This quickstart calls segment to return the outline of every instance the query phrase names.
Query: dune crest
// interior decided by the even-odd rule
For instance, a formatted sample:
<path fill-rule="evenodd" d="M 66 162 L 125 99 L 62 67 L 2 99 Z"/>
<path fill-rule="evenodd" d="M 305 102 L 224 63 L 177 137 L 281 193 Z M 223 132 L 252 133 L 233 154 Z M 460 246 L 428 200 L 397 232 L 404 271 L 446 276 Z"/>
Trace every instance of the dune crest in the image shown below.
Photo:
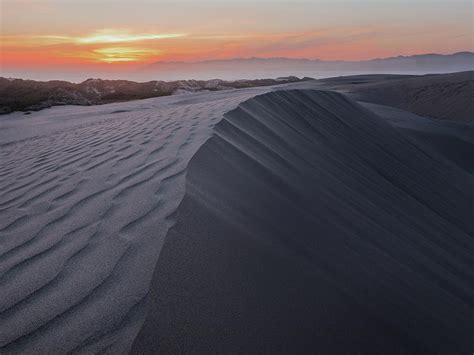
<path fill-rule="evenodd" d="M 319 353 L 375 353 L 394 354 L 409 353 L 452 354 L 472 351 L 472 314 L 474 294 L 474 261 L 472 256 L 474 228 L 471 214 L 472 176 L 435 151 L 426 149 L 362 106 L 338 93 L 304 90 L 273 92 L 252 98 L 227 114 L 215 128 L 215 134 L 195 154 L 188 167 L 185 196 L 177 212 L 177 221 L 168 234 L 152 281 L 150 313 L 134 343 L 132 353 L 143 354 L 158 350 L 164 353 L 210 352 L 223 353 L 271 353 L 306 352 L 311 348 Z"/>

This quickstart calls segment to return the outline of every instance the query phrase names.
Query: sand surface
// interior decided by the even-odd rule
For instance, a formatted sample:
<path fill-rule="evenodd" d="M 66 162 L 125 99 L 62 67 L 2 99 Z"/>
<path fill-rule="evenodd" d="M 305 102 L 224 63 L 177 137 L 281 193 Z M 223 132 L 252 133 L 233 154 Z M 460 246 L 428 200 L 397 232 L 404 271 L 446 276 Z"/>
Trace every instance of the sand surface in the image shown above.
<path fill-rule="evenodd" d="M 127 353 L 133 345 L 132 353 L 231 352 L 312 350 L 343 352 L 348 350 L 402 353 L 457 353 L 469 349 L 473 298 L 472 217 L 473 125 L 436 121 L 381 105 L 361 106 L 339 94 L 294 89 L 315 89 L 328 86 L 317 81 L 283 86 L 184 95 L 89 107 L 57 107 L 26 115 L 15 113 L 0 118 L 0 353 Z"/>
<path fill-rule="evenodd" d="M 92 352 L 108 349 L 113 352 L 126 353 L 144 318 L 144 300 L 157 258 L 168 228 L 173 224 L 174 214 L 184 194 L 185 169 L 191 157 L 212 133 L 212 126 L 222 118 L 222 114 L 260 91 L 241 90 L 224 93 L 190 95 L 92 107 L 58 107 L 27 115 L 8 115 L 1 121 L 2 147 L 1 151 L 0 246 L 0 346 L 3 353 L 35 352 L 39 353 Z"/>
<path fill-rule="evenodd" d="M 177 222 L 168 235 L 154 276 L 150 314 L 134 344 L 133 354 L 153 353 L 154 348 L 166 353 L 304 353 L 310 351 L 320 354 L 463 354 L 472 350 L 473 265 L 472 175 L 450 161 L 427 142 L 419 144 L 414 138 L 386 122 L 391 121 L 402 127 L 402 111 L 386 113 L 382 119 L 339 94 L 313 91 L 287 91 L 271 93 L 251 99 L 227 114 L 215 129 L 215 135 L 203 145 L 191 161 L 188 169 L 185 197 L 177 212 Z M 413 128 L 430 122 L 422 117 L 408 116 Z M 435 130 L 423 127 L 427 137 Z M 390 108 L 378 107 L 379 113 Z"/>
<path fill-rule="evenodd" d="M 367 78 L 372 76 L 361 76 L 358 81 L 350 81 L 344 78 L 338 87 L 351 96 L 355 100 L 391 106 L 433 118 L 474 123 L 474 71 L 456 73 L 399 78 L 398 80 L 391 80 L 371 82 Z M 336 82 L 329 80 L 330 87 Z"/>

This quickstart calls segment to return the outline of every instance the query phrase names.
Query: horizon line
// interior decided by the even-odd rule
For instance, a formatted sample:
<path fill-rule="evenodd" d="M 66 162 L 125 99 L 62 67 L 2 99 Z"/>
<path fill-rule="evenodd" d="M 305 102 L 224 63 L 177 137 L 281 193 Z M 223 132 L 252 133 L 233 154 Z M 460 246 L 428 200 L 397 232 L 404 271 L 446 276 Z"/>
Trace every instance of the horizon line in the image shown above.
<path fill-rule="evenodd" d="M 332 62 L 345 62 L 349 63 L 366 62 L 378 60 L 384 60 L 396 58 L 405 58 L 423 56 L 433 55 L 442 56 L 449 56 L 461 54 L 474 54 L 474 50 L 465 50 L 463 51 L 459 51 L 447 53 L 441 53 L 431 52 L 416 54 L 400 54 L 395 56 L 383 57 L 377 57 L 369 59 L 359 60 L 348 60 L 340 59 L 328 60 L 324 60 L 319 58 L 291 57 L 278 56 L 276 57 L 261 57 L 257 56 L 243 57 L 238 57 L 220 58 L 222 59 L 214 58 L 201 60 L 191 61 L 160 61 L 150 62 L 144 66 L 160 63 L 175 64 L 189 64 L 202 63 L 216 61 L 246 60 L 251 59 L 263 59 L 261 60 L 276 59 L 301 60 L 309 61 Z"/>

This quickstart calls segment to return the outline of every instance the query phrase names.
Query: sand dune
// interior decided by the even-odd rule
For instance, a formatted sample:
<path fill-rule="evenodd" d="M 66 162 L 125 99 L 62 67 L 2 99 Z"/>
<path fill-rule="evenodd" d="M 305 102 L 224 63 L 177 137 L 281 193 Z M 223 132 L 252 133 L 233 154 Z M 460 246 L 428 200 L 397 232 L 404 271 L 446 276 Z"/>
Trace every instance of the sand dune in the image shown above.
<path fill-rule="evenodd" d="M 472 351 L 474 279 L 472 200 L 472 176 L 426 145 L 421 145 L 363 107 L 337 93 L 295 90 L 270 93 L 250 99 L 231 112 L 215 127 L 215 135 L 205 143 L 191 160 L 188 170 L 185 197 L 178 210 L 176 224 L 170 231 L 160 257 L 151 289 L 153 294 L 150 314 L 135 342 L 133 352 L 139 354 L 160 350 L 164 353 L 292 353 L 312 351 L 322 354 L 372 353 L 395 354 L 460 354 Z"/>
<path fill-rule="evenodd" d="M 144 318 L 144 301 L 160 249 L 168 228 L 173 224 L 175 210 L 184 195 L 184 175 L 188 161 L 211 134 L 213 125 L 219 121 L 224 113 L 260 91 L 241 90 L 224 93 L 188 95 L 95 107 L 66 107 L 50 109 L 24 117 L 14 114 L 3 121 L 3 145 L 0 154 L 1 187 L 0 210 L 0 348 L 2 353 L 23 353 L 33 351 L 37 353 L 96 352 L 107 349 L 113 353 L 126 353 Z M 37 129 L 23 129 L 32 126 Z"/>
<path fill-rule="evenodd" d="M 169 97 L 90 107 L 57 107 L 25 116 L 17 113 L 1 117 L 0 126 L 0 353 L 106 353 L 207 352 L 283 352 L 313 349 L 321 353 L 374 352 L 383 353 L 457 353 L 472 348 L 469 335 L 473 300 L 472 215 L 472 136 L 468 125 L 434 121 L 385 106 L 366 105 L 371 111 L 337 93 L 288 89 L 316 89 L 327 84 L 316 82 Z"/>
<path fill-rule="evenodd" d="M 373 83 L 356 83 L 356 86 L 346 82 L 341 88 L 358 101 L 361 101 L 397 107 L 406 110 L 422 115 L 434 118 L 474 123 L 474 71 L 436 75 L 417 76 L 410 78 L 404 78 Z"/>
<path fill-rule="evenodd" d="M 446 158 L 468 172 L 474 175 L 474 124 L 466 122 L 454 122 L 447 120 L 439 120 L 422 117 L 412 113 L 391 107 L 373 104 L 362 103 L 362 105 L 368 108 L 404 134 L 415 139 L 417 143 L 423 145 L 424 149 L 431 149 L 441 154 Z"/>

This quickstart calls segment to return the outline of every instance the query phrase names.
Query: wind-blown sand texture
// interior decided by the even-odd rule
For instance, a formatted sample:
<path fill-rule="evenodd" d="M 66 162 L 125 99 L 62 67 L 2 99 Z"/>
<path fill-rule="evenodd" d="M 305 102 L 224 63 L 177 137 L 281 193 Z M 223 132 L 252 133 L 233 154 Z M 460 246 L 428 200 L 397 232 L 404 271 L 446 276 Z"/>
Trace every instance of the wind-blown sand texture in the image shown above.
<path fill-rule="evenodd" d="M 190 95 L 164 100 L 146 100 L 132 103 L 83 108 L 77 107 L 52 109 L 28 116 L 28 120 L 38 123 L 40 136 L 25 137 L 36 132 L 20 132 L 24 121 L 4 129 L 11 140 L 16 136 L 22 140 L 3 145 L 1 150 L 0 257 L 1 292 L 0 303 L 0 344 L 2 353 L 18 353 L 34 351 L 38 353 L 97 352 L 105 348 L 113 352 L 126 352 L 139 328 L 144 315 L 144 299 L 162 243 L 168 229 L 173 223 L 174 213 L 184 194 L 184 178 L 186 165 L 200 145 L 211 135 L 213 125 L 219 121 L 224 113 L 255 94 L 251 89 L 223 94 Z"/>
<path fill-rule="evenodd" d="M 474 285 L 472 198 L 472 141 L 463 126 L 430 120 L 385 106 L 368 105 L 371 111 L 340 94 L 322 91 L 296 90 L 271 92 L 276 89 L 318 88 L 318 82 L 275 87 L 177 96 L 93 107 L 60 107 L 24 116 L 12 113 L 1 120 L 0 185 L 0 353 L 31 353 L 157 353 L 232 353 L 313 351 L 319 353 L 461 353 L 472 350 L 472 320 Z"/>

